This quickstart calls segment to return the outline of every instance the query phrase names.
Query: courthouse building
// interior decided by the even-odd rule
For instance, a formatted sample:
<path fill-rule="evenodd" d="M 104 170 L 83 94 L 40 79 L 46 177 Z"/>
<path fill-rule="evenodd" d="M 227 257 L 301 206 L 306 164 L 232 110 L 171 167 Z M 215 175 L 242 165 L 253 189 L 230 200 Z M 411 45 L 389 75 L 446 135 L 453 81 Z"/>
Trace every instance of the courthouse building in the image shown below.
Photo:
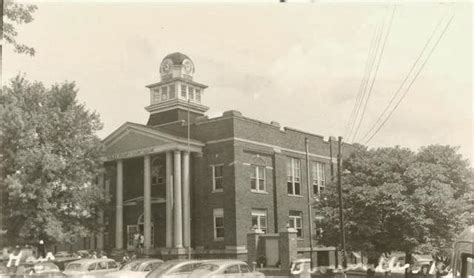
<path fill-rule="evenodd" d="M 186 254 L 190 251 L 194 256 L 209 255 L 244 258 L 246 254 L 247 235 L 254 227 L 268 233 L 275 233 L 290 226 L 297 230 L 299 251 L 308 251 L 310 238 L 308 228 L 310 218 L 308 214 L 307 195 L 317 195 L 331 178 L 330 165 L 336 161 L 330 158 L 330 144 L 321 136 L 281 126 L 276 122 L 267 123 L 246 117 L 236 110 L 224 112 L 222 116 L 211 118 L 206 117 L 205 92 L 207 86 L 193 80 L 194 64 L 190 58 L 180 53 L 173 53 L 164 58 L 160 67 L 160 81 L 149 85 L 150 105 L 144 108 L 150 113 L 147 124 L 126 122 L 103 140 L 106 150 L 105 166 L 107 172 L 98 180 L 110 196 L 112 209 L 101 217 L 107 228 L 96 240 L 95 247 L 107 249 L 133 249 L 133 234 L 137 231 L 144 232 L 145 248 L 152 254 Z M 305 157 L 305 138 L 309 140 L 310 193 L 307 190 L 307 165 Z M 319 252 L 333 252 L 334 248 L 319 248 Z"/>

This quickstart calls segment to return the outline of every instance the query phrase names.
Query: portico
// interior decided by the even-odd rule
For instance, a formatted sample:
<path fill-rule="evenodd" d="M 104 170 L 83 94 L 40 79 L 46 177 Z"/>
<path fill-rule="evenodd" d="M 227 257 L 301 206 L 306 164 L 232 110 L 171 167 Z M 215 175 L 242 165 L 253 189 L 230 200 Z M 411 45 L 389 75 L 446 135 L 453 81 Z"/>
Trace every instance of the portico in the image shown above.
<path fill-rule="evenodd" d="M 133 123 L 126 123 L 104 140 L 106 151 L 105 161 L 109 164 L 115 164 L 115 194 L 114 198 L 115 212 L 115 249 L 125 249 L 124 224 L 124 207 L 143 204 L 143 225 L 144 247 L 149 252 L 152 248 L 179 249 L 191 247 L 191 239 L 190 168 L 191 155 L 202 153 L 202 148 L 204 144 L 198 141 L 171 135 L 157 129 Z M 124 184 L 124 162 L 128 159 L 134 159 L 134 161 L 141 161 L 143 172 L 143 191 L 143 195 L 132 199 L 124 199 L 124 191 L 129 184 Z M 164 196 L 153 195 L 152 184 L 152 159 L 159 156 L 164 157 L 163 170 Z M 151 204 L 164 204 L 165 209 L 165 223 L 153 223 L 155 234 L 158 226 L 165 227 L 165 237 L 164 246 L 153 246 L 152 221 L 153 215 L 158 213 L 158 207 Z M 140 212 L 140 207 L 134 209 Z M 127 233 L 127 238 L 131 237 Z"/>

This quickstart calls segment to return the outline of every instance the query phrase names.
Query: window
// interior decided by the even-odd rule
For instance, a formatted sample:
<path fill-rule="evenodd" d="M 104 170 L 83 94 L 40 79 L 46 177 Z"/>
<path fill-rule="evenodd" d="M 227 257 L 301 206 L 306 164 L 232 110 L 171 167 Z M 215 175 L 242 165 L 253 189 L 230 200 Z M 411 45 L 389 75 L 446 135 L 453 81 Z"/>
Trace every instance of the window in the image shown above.
<path fill-rule="evenodd" d="M 214 226 L 214 239 L 217 240 L 223 240 L 224 238 L 224 220 L 223 209 L 221 208 L 217 208 L 213 210 Z"/>
<path fill-rule="evenodd" d="M 113 269 L 118 268 L 118 264 L 117 266 L 116 262 L 110 261 L 107 262 L 108 267 L 106 268 L 111 269 Z"/>
<path fill-rule="evenodd" d="M 222 182 L 223 178 L 223 165 L 213 165 L 212 168 L 213 186 L 213 191 L 221 191 L 223 190 L 223 186 Z"/>
<path fill-rule="evenodd" d="M 201 94 L 199 89 L 196 89 L 195 92 L 195 97 L 197 102 L 201 102 Z"/>
<path fill-rule="evenodd" d="M 265 233 L 267 232 L 267 211 L 265 210 L 252 210 L 251 214 L 252 220 L 252 227 L 257 227 L 255 228 L 259 229 Z"/>
<path fill-rule="evenodd" d="M 152 90 L 153 94 L 153 103 L 156 103 L 160 101 L 160 90 L 159 88 L 155 88 Z"/>
<path fill-rule="evenodd" d="M 175 97 L 175 84 L 171 84 L 169 87 L 169 99 L 174 99 Z"/>
<path fill-rule="evenodd" d="M 300 178 L 300 159 L 290 158 L 287 161 L 287 186 L 288 194 L 291 195 L 301 195 Z"/>
<path fill-rule="evenodd" d="M 181 97 L 187 99 L 187 86 L 185 85 L 181 85 Z"/>
<path fill-rule="evenodd" d="M 298 238 L 302 238 L 303 237 L 302 222 L 302 214 L 304 214 L 300 211 L 290 211 L 289 216 L 289 226 L 297 231 L 297 236 Z"/>
<path fill-rule="evenodd" d="M 194 100 L 194 88 L 192 87 L 188 87 L 189 93 L 188 91 L 189 95 L 189 99 Z"/>
<path fill-rule="evenodd" d="M 94 263 L 90 265 L 89 264 L 88 271 L 92 271 L 96 270 L 96 268 L 97 264 L 95 263 Z"/>
<path fill-rule="evenodd" d="M 265 166 L 251 165 L 251 185 L 251 190 L 254 191 L 264 191 L 266 190 L 265 181 Z"/>
<path fill-rule="evenodd" d="M 96 271 L 97 270 L 102 270 L 107 269 L 107 262 L 103 261 L 104 262 L 99 262 L 97 265 Z"/>
<path fill-rule="evenodd" d="M 162 96 L 161 94 L 162 98 L 161 97 L 162 101 L 164 101 L 168 99 L 168 87 L 164 86 L 166 87 L 162 87 Z"/>
<path fill-rule="evenodd" d="M 244 264 L 241 264 L 240 267 L 240 269 L 242 273 L 248 273 L 253 272 L 249 269 L 248 265 Z"/>
<path fill-rule="evenodd" d="M 225 271 L 223 272 L 226 274 L 233 274 L 240 273 L 239 268 L 239 266 L 237 265 L 232 265 L 228 267 L 227 267 Z"/>
<path fill-rule="evenodd" d="M 312 162 L 311 168 L 312 174 L 313 194 L 320 194 L 323 189 L 324 189 L 325 185 L 325 166 L 323 163 L 317 162 Z"/>
<path fill-rule="evenodd" d="M 143 272 L 149 272 L 154 269 L 154 265 L 152 264 L 148 264 L 148 266 L 147 264 L 143 270 Z"/>
<path fill-rule="evenodd" d="M 180 267 L 171 273 L 168 274 L 180 274 L 189 273 L 193 271 L 195 267 L 195 265 L 193 264 L 187 264 Z"/>

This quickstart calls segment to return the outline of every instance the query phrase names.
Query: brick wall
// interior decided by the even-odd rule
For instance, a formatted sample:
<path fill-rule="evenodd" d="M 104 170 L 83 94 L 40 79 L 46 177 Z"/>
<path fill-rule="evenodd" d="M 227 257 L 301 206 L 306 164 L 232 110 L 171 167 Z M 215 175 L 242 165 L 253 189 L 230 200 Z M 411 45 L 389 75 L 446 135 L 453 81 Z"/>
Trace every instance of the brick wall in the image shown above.
<path fill-rule="evenodd" d="M 325 163 L 326 183 L 330 181 L 329 143 L 320 136 L 288 128 L 282 129 L 277 125 L 265 123 L 243 117 L 237 112 L 231 111 L 218 118 L 208 119 L 206 117 L 194 118 L 191 128 L 191 137 L 206 144 L 203 148 L 203 153 L 191 156 L 191 193 L 192 247 L 206 250 L 225 249 L 226 247 L 245 246 L 247 240 L 246 235 L 252 228 L 251 215 L 252 209 L 267 210 L 267 232 L 275 233 L 285 229 L 289 219 L 289 210 L 301 211 L 303 216 L 303 238 L 298 240 L 298 247 L 309 247 L 307 187 L 307 176 L 305 150 L 305 138 L 309 139 L 310 153 L 319 155 L 310 157 L 310 160 Z M 124 200 L 143 195 L 143 158 L 124 160 Z M 286 161 L 291 157 L 299 159 L 301 167 L 300 182 L 301 196 L 289 196 L 287 192 Z M 160 246 L 164 245 L 165 227 L 165 205 L 153 205 L 153 220 L 157 231 L 155 242 Z M 250 178 L 253 164 L 265 165 L 265 174 L 266 192 L 256 193 L 251 191 Z M 223 241 L 214 241 L 213 208 L 222 208 L 224 213 L 225 237 Z M 187 138 L 187 128 L 182 121 L 153 127 L 167 133 Z M 212 165 L 223 164 L 223 192 L 212 192 Z M 136 220 L 143 210 L 140 202 L 140 214 L 131 207 L 124 210 L 124 230 L 129 222 Z M 109 216 L 109 244 L 114 245 L 114 234 L 115 216 L 113 209 Z M 115 168 L 110 176 L 111 184 L 112 208 L 115 208 Z M 333 142 L 333 154 L 335 158 L 337 144 Z M 152 187 L 152 196 L 158 195 Z M 344 149 L 350 151 L 349 147 Z"/>

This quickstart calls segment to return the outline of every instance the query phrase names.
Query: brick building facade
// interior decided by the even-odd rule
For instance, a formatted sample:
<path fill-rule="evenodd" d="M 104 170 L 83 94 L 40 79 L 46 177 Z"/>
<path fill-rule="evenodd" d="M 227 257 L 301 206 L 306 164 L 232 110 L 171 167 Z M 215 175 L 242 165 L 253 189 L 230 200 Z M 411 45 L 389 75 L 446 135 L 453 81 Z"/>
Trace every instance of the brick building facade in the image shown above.
<path fill-rule="evenodd" d="M 101 219 L 108 228 L 96 238 L 96 247 L 107 249 L 133 249 L 132 233 L 137 229 L 145 234 L 145 246 L 149 253 L 165 255 L 183 255 L 190 251 L 196 256 L 211 255 L 242 258 L 246 257 L 247 233 L 256 227 L 267 233 L 276 233 L 289 225 L 298 231 L 298 247 L 303 252 L 309 248 L 308 213 L 307 195 L 317 195 L 331 178 L 330 165 L 336 161 L 330 158 L 330 147 L 328 142 L 321 136 L 289 128 L 282 128 L 277 122 L 267 123 L 245 117 L 239 111 L 226 111 L 221 117 L 209 118 L 204 115 L 208 108 L 201 103 L 206 86 L 193 81 L 194 65 L 186 55 L 174 53 L 165 57 L 160 67 L 161 81 L 147 86 L 150 90 L 150 106 L 145 108 L 151 113 L 147 124 L 126 123 L 104 139 L 107 154 L 105 161 L 106 174 L 98 179 L 110 195 L 112 210 L 104 213 Z M 307 165 L 305 155 L 305 138 L 309 140 L 311 193 L 307 189 Z M 335 250 L 329 247 L 322 251 Z"/>

